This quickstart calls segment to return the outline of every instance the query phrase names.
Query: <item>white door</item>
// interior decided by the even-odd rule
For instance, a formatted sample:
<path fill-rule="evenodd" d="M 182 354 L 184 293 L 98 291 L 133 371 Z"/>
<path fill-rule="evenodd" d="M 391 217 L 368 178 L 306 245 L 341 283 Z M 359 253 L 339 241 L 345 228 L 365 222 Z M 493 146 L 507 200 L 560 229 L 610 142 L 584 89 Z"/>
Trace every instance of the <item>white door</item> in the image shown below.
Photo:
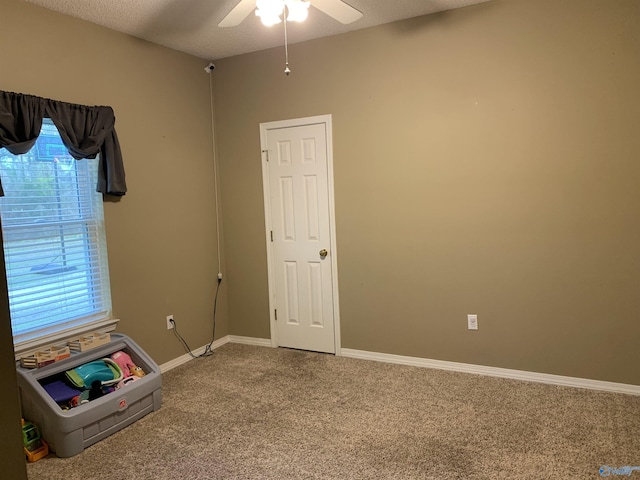
<path fill-rule="evenodd" d="M 261 138 L 263 153 L 263 168 L 269 271 L 272 343 L 277 346 L 331 353 L 337 353 L 338 337 L 337 283 L 333 210 L 331 155 L 331 116 L 311 118 L 261 124 Z"/>

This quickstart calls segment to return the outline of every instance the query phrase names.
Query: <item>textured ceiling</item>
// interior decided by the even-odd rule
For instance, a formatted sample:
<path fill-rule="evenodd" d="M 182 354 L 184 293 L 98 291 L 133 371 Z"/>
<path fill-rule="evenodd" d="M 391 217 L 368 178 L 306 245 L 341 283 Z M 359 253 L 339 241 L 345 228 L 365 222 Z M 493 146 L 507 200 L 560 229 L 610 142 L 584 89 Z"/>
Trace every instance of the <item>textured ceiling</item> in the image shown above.
<path fill-rule="evenodd" d="M 257 17 L 250 15 L 239 26 L 231 28 L 218 28 L 218 24 L 236 4 L 238 0 L 25 0 L 31 3 L 141 38 L 206 59 L 212 60 L 283 45 L 283 31 L 282 24 L 270 28 L 262 25 Z M 288 23 L 288 43 L 295 43 L 388 23 L 395 21 L 485 2 L 489 0 L 346 0 L 346 2 L 363 13 L 363 18 L 349 25 L 344 25 L 312 7 L 309 12 L 309 18 L 303 23 Z"/>

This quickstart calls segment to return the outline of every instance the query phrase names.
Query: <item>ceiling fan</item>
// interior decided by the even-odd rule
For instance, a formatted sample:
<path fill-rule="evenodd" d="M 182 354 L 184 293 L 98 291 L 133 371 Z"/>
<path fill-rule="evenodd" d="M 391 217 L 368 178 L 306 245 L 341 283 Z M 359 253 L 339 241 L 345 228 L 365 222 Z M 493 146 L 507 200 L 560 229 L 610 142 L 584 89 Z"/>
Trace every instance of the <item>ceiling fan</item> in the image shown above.
<path fill-rule="evenodd" d="M 361 12 L 352 7 L 341 0 L 312 0 L 308 1 L 296 0 L 240 0 L 237 4 L 218 25 L 220 27 L 233 27 L 237 26 L 258 6 L 257 15 L 261 17 L 263 22 L 267 25 L 279 22 L 279 16 L 283 11 L 285 6 L 290 15 L 285 20 L 297 20 L 306 18 L 306 9 L 308 9 L 310 3 L 316 8 L 343 24 L 349 24 L 355 22 L 363 16 Z M 263 13 L 265 7 L 269 8 L 273 6 L 281 13 L 274 15 L 260 13 L 260 4 L 265 5 L 262 9 Z M 300 17 L 296 18 L 299 12 Z"/>

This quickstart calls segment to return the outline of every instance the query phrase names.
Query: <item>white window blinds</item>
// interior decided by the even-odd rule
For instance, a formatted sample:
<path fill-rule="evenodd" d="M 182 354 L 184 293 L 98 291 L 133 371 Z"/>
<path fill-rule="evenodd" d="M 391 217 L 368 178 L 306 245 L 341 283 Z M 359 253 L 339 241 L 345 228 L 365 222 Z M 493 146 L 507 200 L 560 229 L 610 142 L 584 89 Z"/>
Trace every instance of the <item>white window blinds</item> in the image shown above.
<path fill-rule="evenodd" d="M 68 153 L 53 123 L 45 118 L 41 133 L 34 147 L 27 154 L 14 156 L 5 149 L 0 150 L 0 168 L 5 194 L 0 200 L 0 209 L 14 344 L 61 332 L 107 318 L 111 315 L 111 305 L 102 200 L 102 195 L 94 191 L 97 180 L 97 160 L 75 160 Z"/>

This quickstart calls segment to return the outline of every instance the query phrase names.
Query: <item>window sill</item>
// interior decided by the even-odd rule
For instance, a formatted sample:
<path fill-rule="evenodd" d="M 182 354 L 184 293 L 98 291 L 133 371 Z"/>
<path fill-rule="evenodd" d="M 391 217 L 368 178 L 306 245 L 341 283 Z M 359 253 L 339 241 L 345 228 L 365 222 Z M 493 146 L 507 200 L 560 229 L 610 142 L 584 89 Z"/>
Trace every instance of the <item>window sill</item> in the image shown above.
<path fill-rule="evenodd" d="M 27 356 L 45 348 L 54 345 L 64 344 L 68 341 L 83 335 L 94 332 L 107 333 L 115 330 L 119 319 L 105 319 L 67 330 L 35 339 L 18 343 L 14 345 L 14 351 L 15 359 L 18 360 L 22 357 Z"/>

